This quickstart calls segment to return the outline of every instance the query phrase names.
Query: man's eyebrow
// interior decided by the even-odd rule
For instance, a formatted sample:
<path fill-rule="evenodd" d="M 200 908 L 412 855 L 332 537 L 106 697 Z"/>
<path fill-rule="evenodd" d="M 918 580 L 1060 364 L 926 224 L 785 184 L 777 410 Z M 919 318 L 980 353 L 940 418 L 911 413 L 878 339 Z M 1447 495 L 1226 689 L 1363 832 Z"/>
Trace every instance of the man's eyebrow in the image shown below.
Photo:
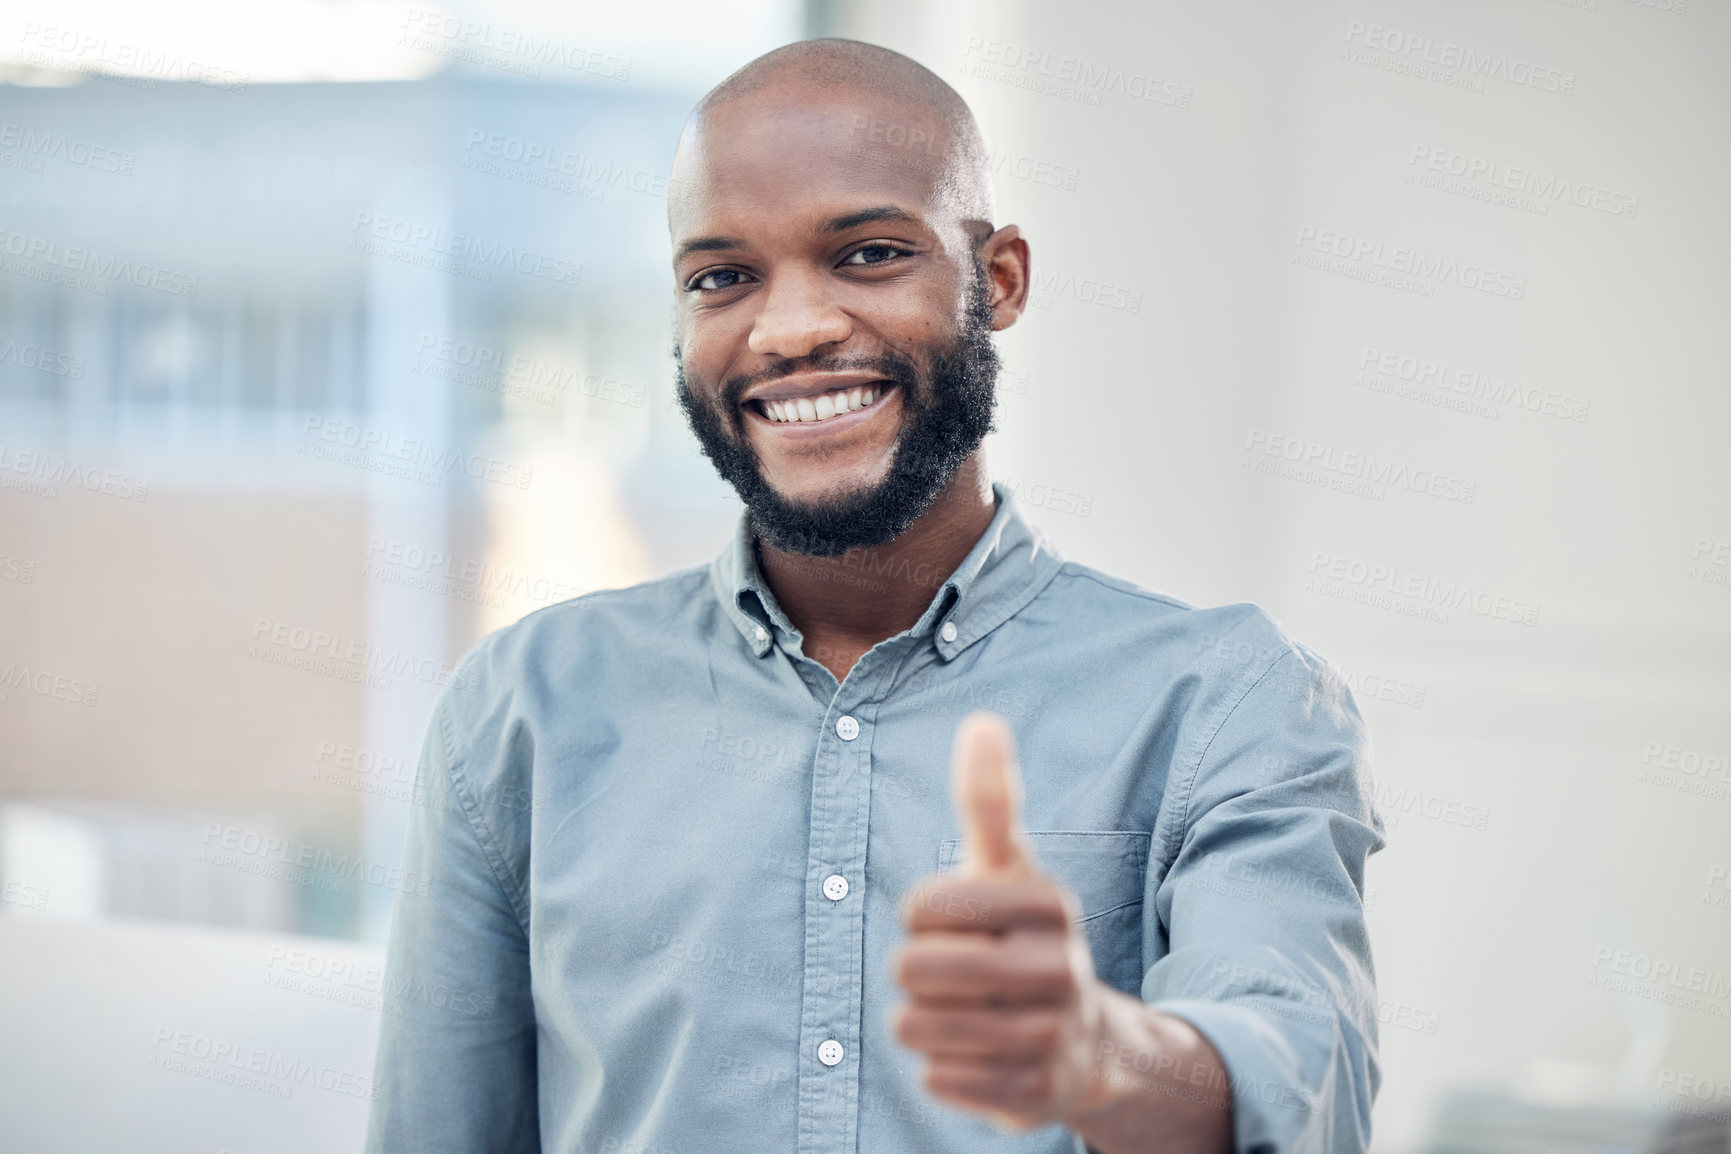
<path fill-rule="evenodd" d="M 892 205 L 882 205 L 856 211 L 833 218 L 820 226 L 819 231 L 825 234 L 841 233 L 864 224 L 886 222 L 920 224 L 920 218 L 902 208 Z M 718 236 L 696 238 L 679 244 L 674 255 L 675 264 L 693 252 L 732 251 L 746 247 L 746 242 L 739 238 Z"/>
<path fill-rule="evenodd" d="M 690 253 L 708 251 L 730 251 L 745 247 L 745 241 L 737 238 L 715 236 L 697 238 L 681 243 L 674 254 L 674 261 L 677 263 Z"/>
<path fill-rule="evenodd" d="M 843 232 L 863 224 L 887 221 L 900 223 L 919 224 L 921 220 L 912 213 L 893 205 L 883 205 L 857 211 L 833 218 L 822 226 L 820 231 L 827 233 Z"/>

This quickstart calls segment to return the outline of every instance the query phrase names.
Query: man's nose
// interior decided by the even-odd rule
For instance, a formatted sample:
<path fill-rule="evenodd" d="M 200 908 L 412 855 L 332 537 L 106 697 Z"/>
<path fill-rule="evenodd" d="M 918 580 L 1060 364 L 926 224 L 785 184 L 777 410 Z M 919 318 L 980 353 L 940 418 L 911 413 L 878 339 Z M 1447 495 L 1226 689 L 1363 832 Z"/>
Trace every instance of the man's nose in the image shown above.
<path fill-rule="evenodd" d="M 763 302 L 747 339 L 751 353 L 789 359 L 806 358 L 823 345 L 844 343 L 852 334 L 852 321 L 821 288 L 808 277 L 783 276 L 770 283 L 758 298 Z"/>

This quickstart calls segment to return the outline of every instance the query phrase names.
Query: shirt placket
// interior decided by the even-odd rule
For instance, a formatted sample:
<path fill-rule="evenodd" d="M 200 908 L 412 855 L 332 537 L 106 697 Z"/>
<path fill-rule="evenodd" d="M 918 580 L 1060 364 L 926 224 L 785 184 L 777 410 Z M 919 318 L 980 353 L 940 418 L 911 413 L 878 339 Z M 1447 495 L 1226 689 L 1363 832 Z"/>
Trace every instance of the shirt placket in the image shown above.
<path fill-rule="evenodd" d="M 805 961 L 800 1042 L 799 1145 L 800 1154 L 854 1154 L 857 1143 L 860 1058 L 865 872 L 869 823 L 871 753 L 878 693 L 896 659 L 881 649 L 863 657 L 831 701 L 823 720 L 814 761 L 805 916 Z"/>

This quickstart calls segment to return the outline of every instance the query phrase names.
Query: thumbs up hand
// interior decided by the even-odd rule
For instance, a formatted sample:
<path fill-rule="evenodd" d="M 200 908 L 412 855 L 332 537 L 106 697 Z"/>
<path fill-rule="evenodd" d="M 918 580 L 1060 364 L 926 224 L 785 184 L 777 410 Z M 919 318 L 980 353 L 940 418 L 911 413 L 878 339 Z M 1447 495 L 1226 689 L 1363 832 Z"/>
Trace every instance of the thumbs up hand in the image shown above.
<path fill-rule="evenodd" d="M 1040 870 L 1020 825 L 1021 787 L 1010 729 L 999 716 L 984 711 L 971 714 L 958 727 L 951 766 L 954 799 L 967 850 L 959 870 L 926 878 L 902 902 L 909 938 L 892 960 L 893 971 L 910 998 L 893 1021 L 897 1040 L 927 1056 L 926 1086 L 937 1098 L 988 1116 L 1003 1128 L 1027 1129 L 1089 1110 L 1106 1089 L 1094 1075 L 1109 991 L 1095 976 L 1086 939 L 1073 924 L 1078 907 L 1075 897 Z"/>

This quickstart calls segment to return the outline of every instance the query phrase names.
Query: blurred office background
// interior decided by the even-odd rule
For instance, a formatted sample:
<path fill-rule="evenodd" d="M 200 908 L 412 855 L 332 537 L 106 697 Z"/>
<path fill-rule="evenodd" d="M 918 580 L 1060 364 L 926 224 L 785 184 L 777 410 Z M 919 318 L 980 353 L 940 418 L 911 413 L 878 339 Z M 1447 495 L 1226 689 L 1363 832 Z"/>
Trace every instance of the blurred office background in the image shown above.
<path fill-rule="evenodd" d="M 1254 600 L 1342 670 L 1370 724 L 1391 842 L 1370 873 L 1384 1054 L 1380 1151 L 1723 1149 L 1731 1076 L 1731 226 L 1731 8 L 1705 0 L 1172 0 L 1107 3 L 732 0 L 604 3 L 166 2 L 13 4 L 0 21 L 0 1148 L 22 1151 L 355 1151 L 364 1126 L 389 912 L 412 790 L 422 726 L 448 669 L 481 636 L 545 604 L 707 561 L 731 529 L 738 505 L 699 455 L 673 400 L 665 177 L 684 112 L 706 88 L 761 51 L 811 35 L 853 35 L 907 52 L 950 80 L 974 107 L 992 151 L 1001 221 L 1023 224 L 1034 250 L 1035 307 L 999 342 L 1007 363 L 990 463 L 1066 555 L 1201 604 Z"/>

